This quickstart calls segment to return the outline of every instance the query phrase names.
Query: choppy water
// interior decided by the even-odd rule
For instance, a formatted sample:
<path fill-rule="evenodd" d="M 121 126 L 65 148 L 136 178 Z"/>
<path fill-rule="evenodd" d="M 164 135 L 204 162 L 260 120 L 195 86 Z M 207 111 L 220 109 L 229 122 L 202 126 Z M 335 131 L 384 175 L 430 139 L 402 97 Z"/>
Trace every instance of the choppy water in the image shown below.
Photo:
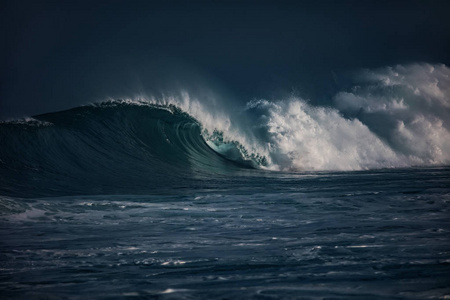
<path fill-rule="evenodd" d="M 258 114 L 253 121 L 265 120 L 267 126 L 252 126 L 238 134 L 232 127 L 211 129 L 206 116 L 200 121 L 173 105 L 158 105 L 140 102 L 113 101 L 22 120 L 0 122 L 0 293 L 1 299 L 371 299 L 450 299 L 450 167 L 445 167 L 448 157 L 445 124 L 435 117 L 433 123 L 410 121 L 433 131 L 438 124 L 443 133 L 436 132 L 430 139 L 418 135 L 400 148 L 386 139 L 376 137 L 360 121 L 347 119 L 331 110 L 312 108 L 297 101 L 287 104 L 251 103 L 248 113 Z M 297 167 L 303 164 L 321 169 L 334 167 L 348 171 L 300 171 Z M 254 144 L 256 136 L 260 138 L 258 147 Z M 428 136 L 422 127 L 415 129 Z M 429 166 L 416 168 L 412 163 Z"/>
<path fill-rule="evenodd" d="M 1 272 L 0 289 L 3 298 L 134 299 L 303 299 L 381 299 L 436 299 L 450 296 L 450 226 L 449 211 L 450 199 L 450 168 L 404 169 L 355 172 L 303 173 L 292 174 L 259 172 L 221 180 L 219 185 L 215 180 L 203 181 L 204 187 L 184 188 L 174 193 L 139 195 L 106 195 L 53 197 L 25 199 L 12 197 L 1 197 Z"/>

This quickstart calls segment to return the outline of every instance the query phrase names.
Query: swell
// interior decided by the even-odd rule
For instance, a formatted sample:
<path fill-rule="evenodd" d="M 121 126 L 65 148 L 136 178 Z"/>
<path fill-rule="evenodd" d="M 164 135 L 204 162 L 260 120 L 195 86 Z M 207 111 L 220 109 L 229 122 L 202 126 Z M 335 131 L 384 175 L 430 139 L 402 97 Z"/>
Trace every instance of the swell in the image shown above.
<path fill-rule="evenodd" d="M 296 96 L 275 100 L 254 99 L 245 105 L 233 105 L 233 101 L 212 95 L 191 95 L 187 93 L 155 99 L 150 97 L 137 100 L 110 101 L 60 112 L 36 116 L 32 119 L 0 123 L 0 138 L 3 144 L 0 150 L 0 194 L 5 195 L 26 195 L 135 193 L 176 189 L 214 181 L 220 186 L 222 176 L 228 176 L 254 168 L 284 171 L 343 171 L 424 166 L 444 166 L 450 164 L 450 70 L 446 65 L 414 64 L 363 71 L 356 76 L 356 83 L 336 94 L 328 106 L 314 106 L 309 101 Z"/>
<path fill-rule="evenodd" d="M 0 150 L 0 174 L 3 179 L 0 185 L 0 194 L 18 196 L 38 195 L 85 194 L 132 192 L 171 189 L 191 185 L 194 179 L 209 179 L 222 175 L 238 172 L 252 167 L 251 163 L 242 158 L 237 158 L 233 161 L 214 151 L 208 146 L 202 135 L 202 126 L 198 121 L 174 106 L 170 105 L 165 106 L 149 104 L 112 101 L 95 105 L 80 107 L 61 112 L 39 115 L 28 120 L 2 123 L 0 127 L 1 140 L 6 142 Z"/>

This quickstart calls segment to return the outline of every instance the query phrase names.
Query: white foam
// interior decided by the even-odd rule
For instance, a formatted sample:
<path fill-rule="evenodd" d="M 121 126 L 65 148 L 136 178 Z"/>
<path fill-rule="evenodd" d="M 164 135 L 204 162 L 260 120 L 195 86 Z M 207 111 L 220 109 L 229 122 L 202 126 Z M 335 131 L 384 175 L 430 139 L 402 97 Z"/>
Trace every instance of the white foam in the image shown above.
<path fill-rule="evenodd" d="M 305 101 L 298 98 L 292 98 L 284 101 L 271 102 L 264 100 L 252 102 L 247 106 L 252 109 L 257 108 L 263 112 L 259 126 L 265 128 L 268 134 L 267 140 L 273 162 L 283 170 L 357 170 L 367 168 L 373 168 L 385 166 L 399 166 L 395 153 L 369 130 L 364 124 L 357 120 L 349 120 L 342 117 L 336 109 L 309 106 Z"/>
<path fill-rule="evenodd" d="M 338 93 L 334 98 L 335 107 L 313 107 L 304 100 L 297 97 L 276 101 L 259 100 L 247 103 L 247 110 L 258 110 L 259 117 L 257 126 L 264 129 L 267 133 L 264 141 L 268 143 L 272 162 L 284 170 L 354 170 L 391 167 L 446 165 L 450 164 L 450 69 L 444 65 L 415 64 L 411 65 L 390 67 L 376 70 L 365 70 L 358 75 L 359 84 L 349 90 Z"/>
<path fill-rule="evenodd" d="M 24 117 L 26 118 L 18 119 L 14 119 L 2 121 L 0 121 L 0 124 L 22 125 L 26 125 L 32 127 L 45 127 L 52 126 L 53 124 L 49 122 L 43 121 L 38 120 L 31 117 Z"/>
<path fill-rule="evenodd" d="M 413 65 L 389 67 L 376 70 L 365 70 L 359 76 L 362 82 L 349 92 L 340 92 L 335 97 L 335 105 L 344 113 L 349 114 L 359 119 L 371 130 L 388 143 L 391 148 L 402 158 L 403 163 L 407 165 L 444 165 L 450 163 L 450 69 L 444 65 L 412 64 Z"/>
<path fill-rule="evenodd" d="M 299 97 L 293 97 L 271 101 L 262 99 L 249 102 L 239 113 L 228 108 L 229 104 L 210 95 L 208 99 L 197 98 L 185 92 L 159 98 L 141 96 L 135 100 L 123 100 L 127 103 L 152 104 L 167 106 L 173 105 L 188 113 L 202 124 L 203 128 L 212 133 L 215 130 L 223 133 L 224 142 L 238 141 L 249 153 L 266 157 L 268 168 L 275 170 L 356 170 L 378 168 L 403 167 L 417 165 L 445 165 L 450 163 L 450 69 L 444 65 L 414 64 L 406 66 L 398 66 L 360 72 L 357 76 L 358 84 L 350 89 L 337 93 L 334 98 L 333 107 L 315 107 Z"/>

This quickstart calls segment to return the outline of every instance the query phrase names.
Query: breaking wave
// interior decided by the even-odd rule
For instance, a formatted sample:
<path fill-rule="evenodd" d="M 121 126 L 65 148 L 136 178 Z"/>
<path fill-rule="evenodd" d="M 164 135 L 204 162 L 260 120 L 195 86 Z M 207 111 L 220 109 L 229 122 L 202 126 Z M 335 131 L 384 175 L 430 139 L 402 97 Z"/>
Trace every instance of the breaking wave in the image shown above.
<path fill-rule="evenodd" d="M 219 104 L 215 103 L 215 109 L 201 109 L 203 101 L 193 99 L 185 94 L 177 99 L 171 98 L 168 102 L 180 107 L 191 114 L 209 129 L 221 132 L 226 140 L 239 142 L 247 152 L 262 157 L 265 163 L 259 163 L 269 169 L 284 171 L 335 170 L 357 170 L 419 166 L 437 166 L 450 164 L 450 70 L 446 65 L 421 64 L 401 65 L 373 70 L 364 70 L 355 74 L 351 86 L 335 95 L 328 107 L 311 105 L 309 101 L 296 96 L 278 100 L 255 99 L 247 103 L 244 108 L 224 116 L 216 113 L 225 111 Z"/>
<path fill-rule="evenodd" d="M 234 174 L 243 170 L 259 169 L 283 171 L 338 170 L 358 170 L 381 168 L 448 165 L 450 161 L 450 70 L 444 65 L 416 64 L 359 72 L 356 84 L 334 96 L 332 105 L 325 107 L 311 105 L 307 100 L 293 96 L 287 99 L 274 100 L 254 99 L 239 109 L 229 110 L 226 101 L 219 102 L 196 98 L 186 93 L 158 99 L 149 97 L 130 100 L 112 100 L 59 112 L 40 115 L 24 120 L 0 122 L 0 137 L 3 142 L 0 153 L 1 194 L 7 195 L 22 189 L 42 187 L 42 194 L 52 194 L 51 190 L 80 189 L 74 192 L 84 193 L 86 187 L 92 186 L 90 192 L 125 185 L 129 182 L 137 183 L 137 187 L 162 186 L 167 185 L 167 178 L 171 178 L 182 186 L 187 180 Z"/>

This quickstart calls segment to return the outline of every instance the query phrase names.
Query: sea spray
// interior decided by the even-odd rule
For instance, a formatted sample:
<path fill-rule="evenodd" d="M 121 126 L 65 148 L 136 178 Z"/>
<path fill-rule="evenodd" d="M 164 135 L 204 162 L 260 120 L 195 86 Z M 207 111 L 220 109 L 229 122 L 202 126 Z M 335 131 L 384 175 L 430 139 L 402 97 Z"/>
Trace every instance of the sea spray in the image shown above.
<path fill-rule="evenodd" d="M 351 119 L 359 120 L 384 141 L 400 156 L 404 165 L 444 165 L 450 163 L 450 69 L 444 65 L 424 64 L 400 65 L 373 70 L 364 70 L 355 76 L 359 83 L 347 91 L 339 92 L 334 98 L 334 103 L 341 113 Z"/>
<path fill-rule="evenodd" d="M 265 163 L 261 164 L 272 170 L 297 171 L 302 170 L 355 170 L 396 167 L 445 165 L 450 163 L 450 69 L 444 65 L 434 65 L 422 63 L 371 70 L 365 70 L 355 73 L 352 85 L 333 96 L 333 106 L 324 107 L 311 105 L 309 101 L 297 96 L 292 96 L 285 99 L 273 100 L 258 99 L 250 101 L 238 113 L 226 114 L 225 103 L 221 103 L 214 99 L 214 109 L 204 106 L 210 99 L 197 99 L 184 92 L 178 97 L 171 97 L 152 101 L 172 104 L 194 116 L 208 132 L 217 132 L 227 141 L 241 145 L 244 151 L 264 158 Z"/>
<path fill-rule="evenodd" d="M 257 99 L 250 101 L 243 107 L 229 108 L 228 100 L 209 94 L 206 99 L 183 92 L 158 98 L 141 96 L 134 99 L 116 100 L 112 99 L 67 111 L 37 116 L 27 120 L 1 122 L 0 127 L 5 140 L 11 139 L 12 148 L 21 138 L 20 145 L 34 145 L 39 149 L 46 143 L 54 144 L 57 149 L 70 149 L 66 152 L 54 153 L 62 156 L 83 157 L 90 151 L 77 152 L 78 147 L 70 146 L 76 139 L 87 145 L 98 147 L 92 158 L 105 147 L 105 153 L 123 153 L 121 144 L 141 146 L 139 154 L 133 154 L 144 162 L 148 156 L 145 149 L 162 149 L 158 139 L 149 142 L 149 136 L 156 133 L 164 143 L 172 143 L 178 139 L 180 129 L 193 134 L 184 124 L 192 124 L 200 139 L 194 143 L 201 148 L 206 145 L 222 158 L 256 168 L 287 171 L 330 170 L 356 170 L 418 166 L 437 166 L 450 164 L 450 69 L 444 65 L 414 64 L 358 72 L 353 84 L 337 93 L 333 98 L 333 106 L 315 106 L 309 101 L 297 96 L 276 100 Z M 27 138 L 24 134 L 25 126 L 34 126 L 37 121 L 52 129 L 33 131 L 36 136 Z M 32 166 L 40 165 L 35 152 L 26 164 Z M 3 161 L 13 154 L 8 147 L 3 147 Z M 183 141 L 179 141 L 182 151 L 192 148 Z M 108 146 L 99 142 L 98 137 L 108 138 Z M 174 130 L 175 136 L 168 138 L 166 131 Z M 71 125 L 82 126 L 75 129 L 67 130 Z M 167 162 L 176 168 L 175 160 Z M 170 126 L 181 121 L 177 128 Z M 135 148 L 124 154 L 134 153 Z M 164 110 L 170 115 L 161 115 Z M 73 160 L 64 163 L 72 165 Z M 47 150 L 41 149 L 44 156 Z M 48 137 L 50 130 L 53 138 Z M 11 130 L 17 133 L 11 136 Z M 83 160 L 79 165 L 86 165 Z M 191 167 L 196 169 L 195 162 Z M 214 167 L 220 169 L 223 165 Z"/>
<path fill-rule="evenodd" d="M 264 100 L 250 102 L 246 109 L 259 115 L 257 127 L 264 133 L 263 137 L 269 146 L 272 161 L 282 170 L 288 171 L 303 170 L 354 170 L 402 166 L 396 154 L 361 122 L 357 120 L 350 120 L 341 116 L 337 110 L 331 108 L 313 107 L 297 97 L 282 101 L 272 102 Z"/>
<path fill-rule="evenodd" d="M 273 101 L 257 99 L 233 110 L 222 109 L 226 103 L 210 105 L 207 99 L 184 95 L 159 99 L 113 100 L 31 118 L 0 123 L 0 204 L 1 268 L 0 293 L 4 298 L 25 299 L 86 297 L 120 299 L 129 297 L 193 299 L 312 298 L 402 299 L 447 298 L 449 294 L 450 255 L 449 240 L 450 169 L 439 165 L 448 163 L 448 92 L 440 86 L 445 79 L 427 88 L 421 86 L 415 99 L 403 82 L 412 81 L 406 77 L 393 86 L 387 85 L 388 79 L 370 81 L 336 95 L 334 107 L 318 107 L 299 97 L 290 97 Z M 328 169 L 357 171 L 323 171 Z"/>

